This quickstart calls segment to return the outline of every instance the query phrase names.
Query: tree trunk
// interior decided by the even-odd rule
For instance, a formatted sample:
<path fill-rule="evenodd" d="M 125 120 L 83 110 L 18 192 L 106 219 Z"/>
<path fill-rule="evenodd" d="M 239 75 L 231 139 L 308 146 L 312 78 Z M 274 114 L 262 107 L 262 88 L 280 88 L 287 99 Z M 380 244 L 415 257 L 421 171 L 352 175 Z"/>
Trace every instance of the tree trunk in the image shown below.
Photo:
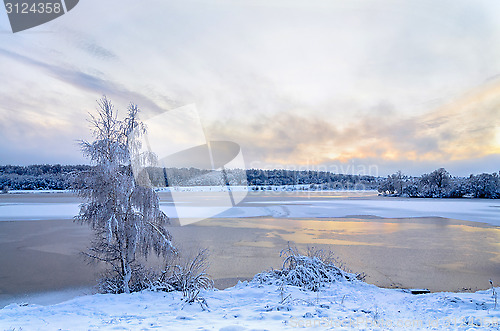
<path fill-rule="evenodd" d="M 123 272 L 123 287 L 124 293 L 130 293 L 129 283 L 131 278 L 131 268 L 129 263 L 123 259 L 122 258 Z"/>

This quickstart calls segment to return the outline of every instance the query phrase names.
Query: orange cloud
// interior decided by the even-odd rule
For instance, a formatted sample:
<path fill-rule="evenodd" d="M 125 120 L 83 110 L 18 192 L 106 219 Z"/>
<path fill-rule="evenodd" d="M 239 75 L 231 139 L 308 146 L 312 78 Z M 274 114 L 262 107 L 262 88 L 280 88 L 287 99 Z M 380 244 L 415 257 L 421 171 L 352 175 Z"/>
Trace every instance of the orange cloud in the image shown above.
<path fill-rule="evenodd" d="M 208 129 L 213 135 L 238 142 L 243 146 L 248 156 L 252 159 L 278 164 L 318 164 L 335 161 L 345 162 L 352 159 L 377 159 L 387 161 L 409 161 L 422 162 L 429 161 L 440 162 L 454 160 L 472 159 L 500 153 L 499 139 L 500 135 L 500 81 L 495 81 L 476 88 L 442 106 L 421 115 L 410 117 L 403 117 L 394 112 L 378 112 L 374 115 L 362 117 L 355 121 L 340 126 L 323 119 L 284 112 L 243 122 L 235 120 L 214 125 Z"/>

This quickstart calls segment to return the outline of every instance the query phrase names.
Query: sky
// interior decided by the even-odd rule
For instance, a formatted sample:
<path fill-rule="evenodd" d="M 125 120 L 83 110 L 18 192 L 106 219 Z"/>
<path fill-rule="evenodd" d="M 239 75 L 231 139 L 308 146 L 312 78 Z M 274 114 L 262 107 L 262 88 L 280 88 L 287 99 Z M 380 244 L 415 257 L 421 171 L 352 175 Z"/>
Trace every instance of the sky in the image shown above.
<path fill-rule="evenodd" d="M 277 168 L 323 170 L 384 176 L 399 170 L 411 175 L 418 175 L 444 166 L 452 175 L 500 171 L 500 2 L 492 0 L 412 0 L 408 1 L 378 0 L 315 0 L 159 1 L 82 0 L 73 10 L 52 21 L 34 28 L 13 34 L 4 7 L 0 9 L 0 164 L 23 165 L 45 163 L 75 164 L 88 163 L 79 150 L 78 140 L 91 139 L 88 113 L 95 113 L 96 100 L 105 94 L 123 114 L 131 101 L 138 105 L 144 120 L 185 105 L 195 104 L 208 141 L 227 140 L 239 143 L 247 168 Z"/>

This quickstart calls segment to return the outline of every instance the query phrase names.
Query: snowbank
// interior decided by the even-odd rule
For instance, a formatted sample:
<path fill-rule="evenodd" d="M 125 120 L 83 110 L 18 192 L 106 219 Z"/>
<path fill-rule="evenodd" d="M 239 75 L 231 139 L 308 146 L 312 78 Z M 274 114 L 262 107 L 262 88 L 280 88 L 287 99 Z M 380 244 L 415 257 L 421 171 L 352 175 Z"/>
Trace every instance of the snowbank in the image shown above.
<path fill-rule="evenodd" d="M 264 285 L 254 281 L 241 283 L 223 291 L 214 290 L 201 293 L 208 303 L 209 310 L 203 310 L 199 304 L 185 305 L 180 293 L 147 292 L 115 295 L 108 294 L 89 295 L 51 306 L 25 305 L 12 304 L 0 310 L 0 329 L 17 330 L 45 330 L 68 329 L 73 330 L 106 329 L 224 330 L 271 330 L 315 327 L 319 329 L 435 329 L 498 329 L 500 321 L 500 306 L 495 309 L 491 290 L 469 293 L 436 293 L 420 295 L 413 295 L 402 290 L 384 289 L 358 281 L 332 283 L 318 292 L 307 291 L 293 286 L 287 286 L 282 289 L 274 285 Z M 288 299 L 281 304 L 284 293 Z"/>

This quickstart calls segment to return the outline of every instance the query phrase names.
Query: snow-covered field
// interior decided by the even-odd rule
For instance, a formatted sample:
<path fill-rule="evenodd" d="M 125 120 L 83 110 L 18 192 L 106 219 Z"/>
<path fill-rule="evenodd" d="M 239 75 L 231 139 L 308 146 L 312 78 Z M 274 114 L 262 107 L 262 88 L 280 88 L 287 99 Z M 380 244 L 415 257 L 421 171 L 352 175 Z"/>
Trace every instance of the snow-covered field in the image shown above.
<path fill-rule="evenodd" d="M 201 293 L 208 305 L 208 310 L 203 310 L 198 303 L 186 304 L 179 293 L 148 292 L 114 295 L 96 295 L 80 297 L 56 305 L 46 306 L 11 304 L 0 311 L 0 329 L 11 330 L 117 330 L 121 329 L 136 330 L 154 329 L 171 330 L 271 330 L 302 328 L 327 329 L 378 329 L 382 330 L 401 329 L 482 329 L 500 329 L 500 307 L 494 308 L 495 304 L 490 290 L 473 293 L 440 293 L 413 295 L 402 290 L 383 289 L 360 282 L 336 282 L 317 292 L 305 291 L 293 286 L 285 287 L 283 293 L 276 285 L 262 285 L 257 282 L 244 282 L 223 291 L 208 291 Z"/>

